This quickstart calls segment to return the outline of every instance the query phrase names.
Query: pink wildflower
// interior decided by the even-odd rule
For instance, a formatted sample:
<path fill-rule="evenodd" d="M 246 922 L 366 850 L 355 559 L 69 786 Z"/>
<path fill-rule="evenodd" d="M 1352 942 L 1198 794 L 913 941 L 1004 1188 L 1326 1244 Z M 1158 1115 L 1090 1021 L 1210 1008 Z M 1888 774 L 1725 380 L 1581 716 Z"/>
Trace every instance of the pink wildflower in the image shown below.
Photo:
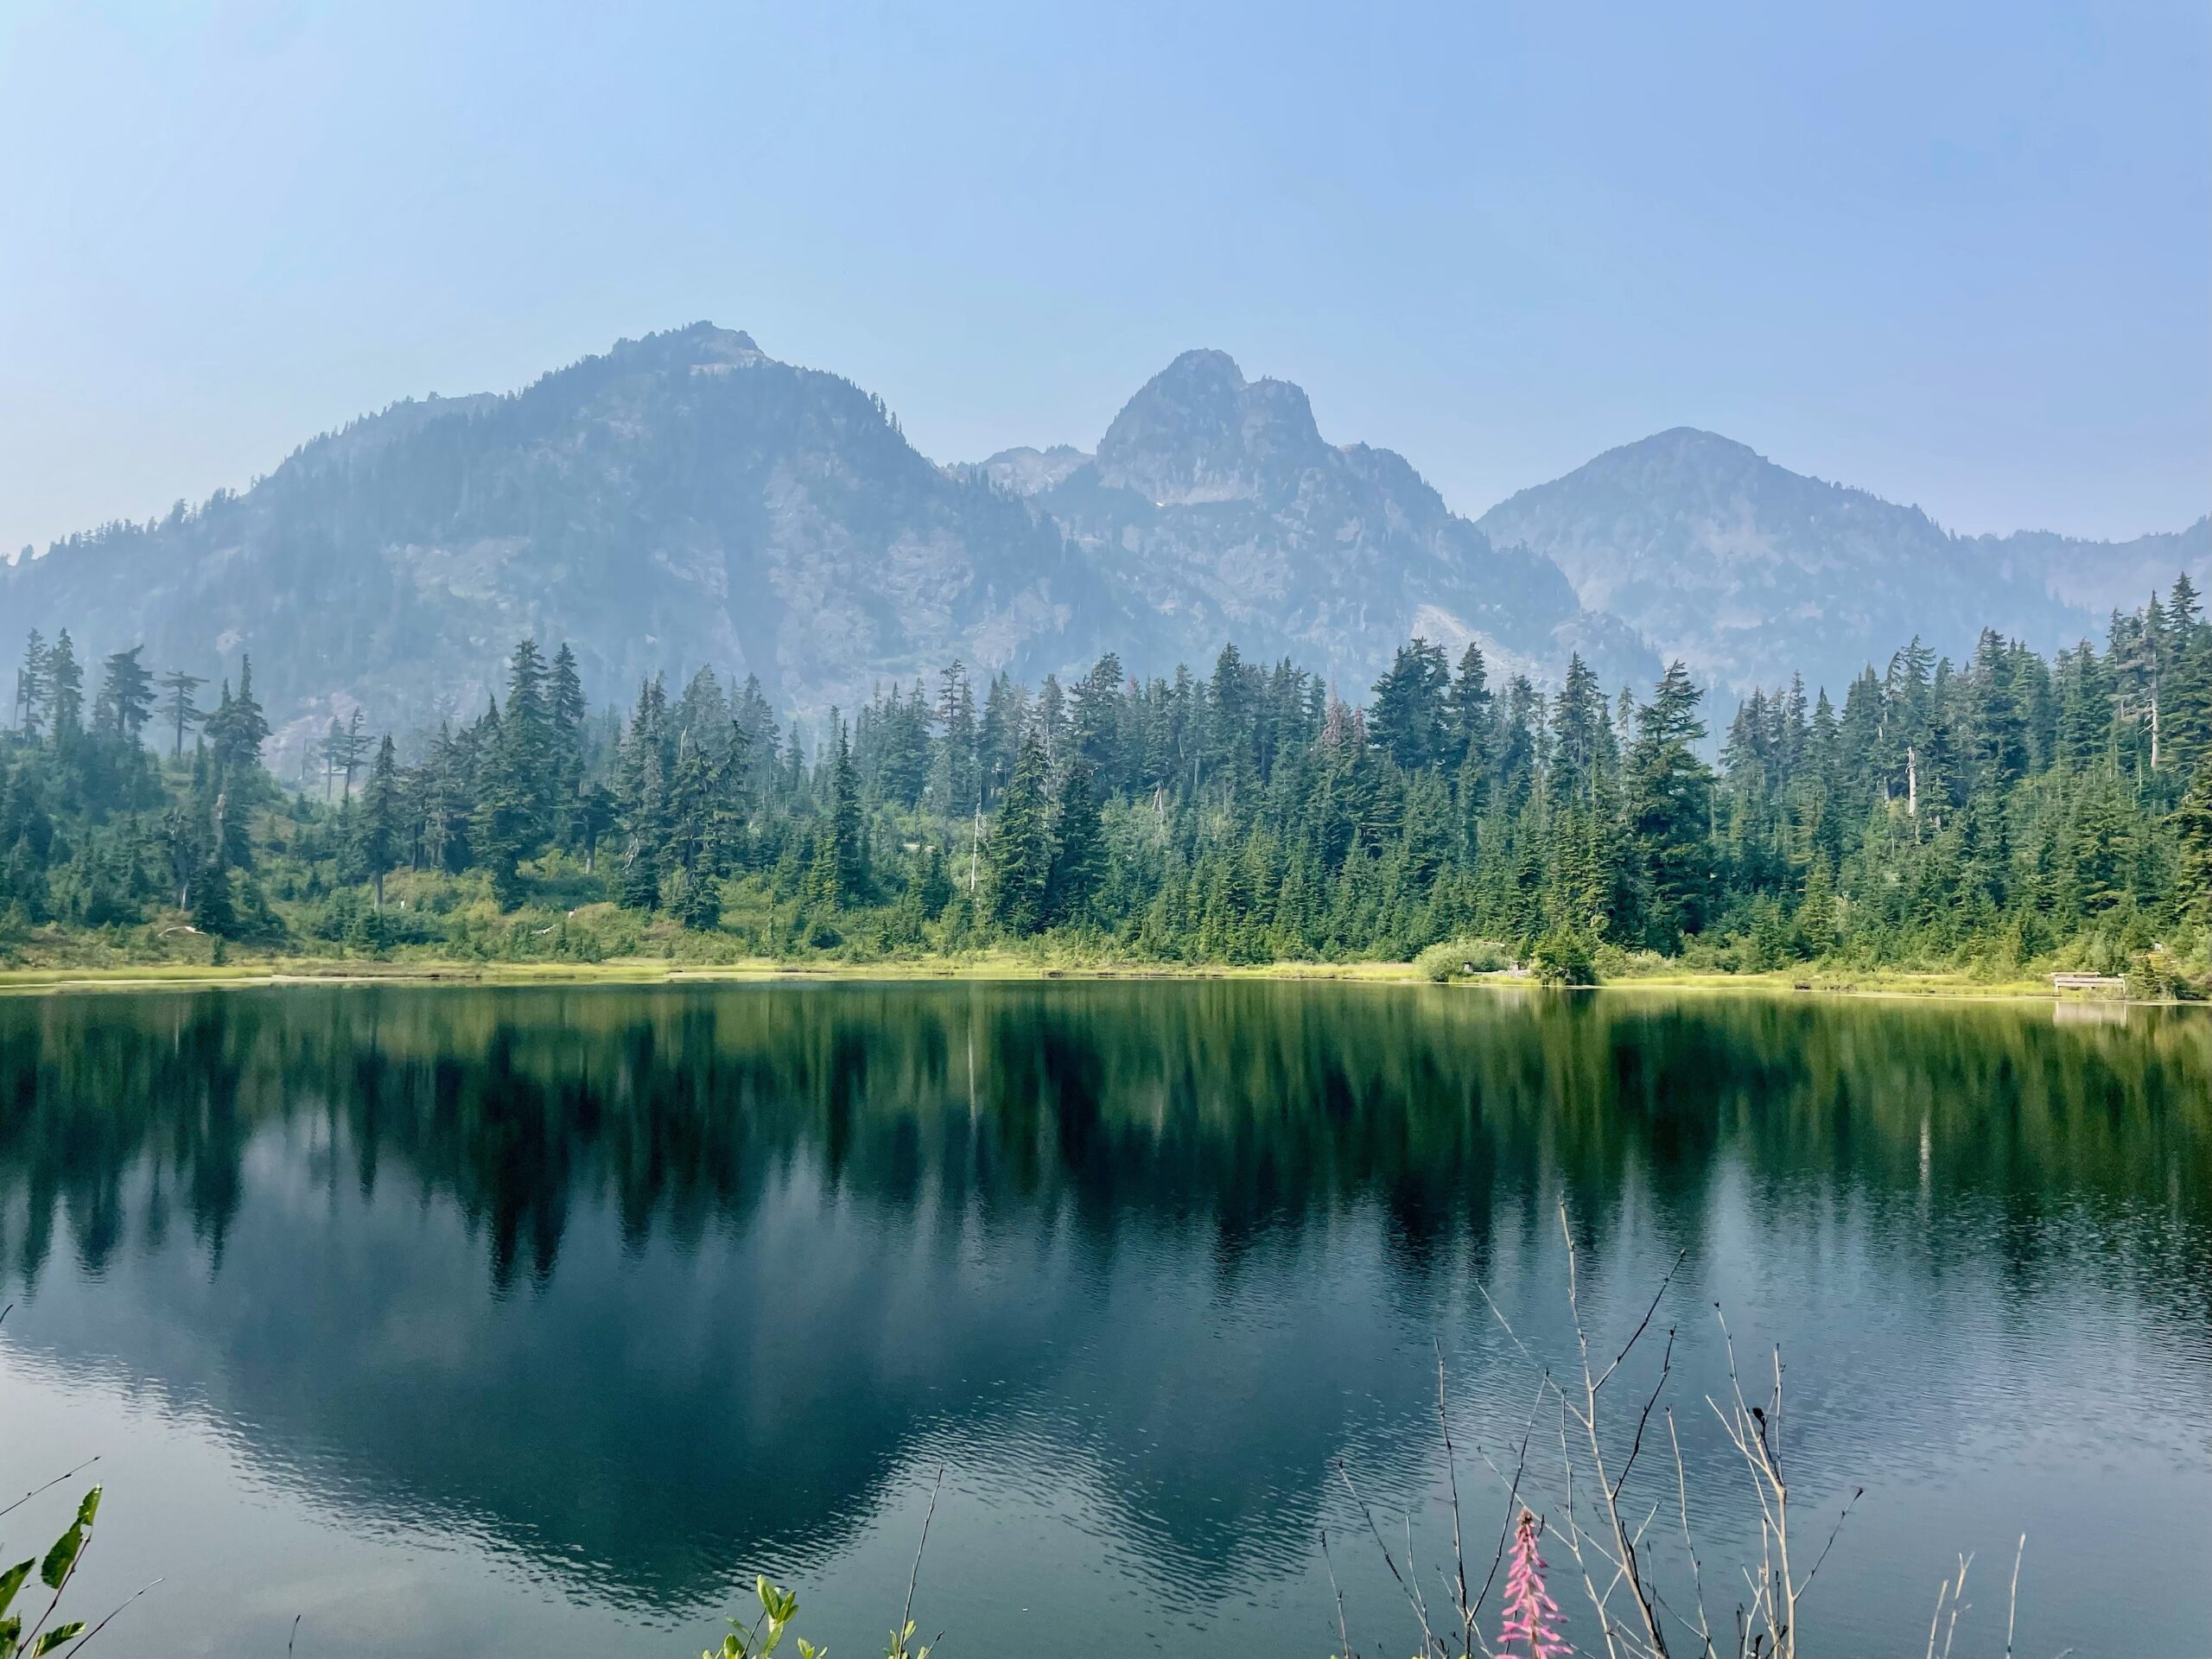
<path fill-rule="evenodd" d="M 1505 1611 L 1499 1643 L 1501 1655 L 1510 1652 L 1516 1643 L 1522 1643 L 1529 1659 L 1567 1659 L 1572 1651 L 1558 1628 L 1560 1608 L 1545 1589 L 1546 1564 L 1537 1552 L 1541 1522 L 1524 1508 L 1516 1529 L 1505 1595 Z"/>

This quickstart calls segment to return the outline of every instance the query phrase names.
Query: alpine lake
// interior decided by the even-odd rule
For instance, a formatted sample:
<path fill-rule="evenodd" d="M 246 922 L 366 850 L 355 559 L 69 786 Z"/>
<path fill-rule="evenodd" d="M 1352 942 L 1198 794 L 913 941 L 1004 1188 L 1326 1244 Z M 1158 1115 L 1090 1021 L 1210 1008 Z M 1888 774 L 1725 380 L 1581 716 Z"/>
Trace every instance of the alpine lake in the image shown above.
<path fill-rule="evenodd" d="M 2212 1017 L 2190 1009 L 1615 990 L 1587 994 L 1248 980 L 476 988 L 372 985 L 0 997 L 0 1501 L 99 1459 L 0 1520 L 15 1558 L 44 1546 L 95 1479 L 105 1503 L 69 1606 L 92 1619 L 156 1578 L 100 1639 L 103 1650 L 238 1656 L 696 1656 L 751 1606 L 755 1573 L 798 1591 L 796 1630 L 844 1658 L 882 1650 L 929 1518 L 912 1616 L 943 1659 L 1131 1651 L 1317 1658 L 1340 1650 L 1336 1590 L 1361 1653 L 1409 1655 L 1421 1637 L 1382 1543 L 1446 1624 L 1455 1476 L 1472 1575 L 1489 1572 L 1517 1468 L 1579 1651 L 1602 1647 L 1564 1536 L 1560 1408 L 1543 1376 L 1580 1388 L 1568 1268 L 1599 1369 L 1657 1306 L 1605 1402 L 1608 1452 L 1624 1452 L 1672 1333 L 1662 1408 L 1624 1494 L 1681 1616 L 1694 1620 L 1679 1540 L 1686 1510 L 1713 1626 L 1731 1625 L 1758 1548 L 1758 1497 L 1712 1403 L 1729 1398 L 1724 1315 L 1749 1396 L 1766 1397 L 1778 1346 L 1798 1575 L 1863 1488 L 1800 1608 L 1806 1657 L 1923 1652 L 1941 1584 L 1972 1558 L 1955 1652 L 2003 1652 L 2016 1557 L 2018 1653 L 2212 1653 Z"/>

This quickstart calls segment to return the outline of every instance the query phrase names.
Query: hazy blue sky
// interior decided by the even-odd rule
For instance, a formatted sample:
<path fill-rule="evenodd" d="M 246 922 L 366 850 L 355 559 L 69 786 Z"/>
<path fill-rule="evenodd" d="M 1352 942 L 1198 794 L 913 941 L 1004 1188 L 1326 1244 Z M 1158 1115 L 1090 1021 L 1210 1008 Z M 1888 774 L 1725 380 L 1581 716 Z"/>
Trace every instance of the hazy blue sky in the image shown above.
<path fill-rule="evenodd" d="M 1183 347 L 1211 345 L 1309 389 L 1325 435 L 1396 447 L 1469 513 L 1614 445 L 1680 423 L 1726 432 L 1796 469 L 1862 485 L 1968 531 L 2035 525 L 2114 536 L 2182 525 L 2212 505 L 2212 16 L 2203 0 L 2143 3 L 1618 3 L 957 5 L 471 3 L 467 0 L 0 0 L 0 547 L 244 484 L 314 432 L 408 394 L 508 388 L 623 336 L 709 317 L 883 394 L 925 453 L 964 460 L 1017 442 L 1092 443 L 1128 393 Z"/>

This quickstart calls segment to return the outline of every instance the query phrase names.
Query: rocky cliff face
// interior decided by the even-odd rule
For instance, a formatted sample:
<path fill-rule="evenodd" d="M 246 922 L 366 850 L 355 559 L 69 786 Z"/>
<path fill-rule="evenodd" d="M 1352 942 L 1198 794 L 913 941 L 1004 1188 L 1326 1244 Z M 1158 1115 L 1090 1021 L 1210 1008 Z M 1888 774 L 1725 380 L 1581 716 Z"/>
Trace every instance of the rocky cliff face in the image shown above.
<path fill-rule="evenodd" d="M 1401 455 L 1361 444 L 1334 446 L 1322 438 L 1304 392 L 1281 380 L 1249 381 L 1223 353 L 1187 352 L 1134 396 L 1088 458 L 1071 451 L 1009 451 L 982 464 L 984 472 L 1025 493 L 1057 522 L 1116 594 L 1147 654 L 1203 660 L 1230 638 L 1250 657 L 1288 656 L 1335 676 L 1351 696 L 1361 691 L 1406 639 L 1419 633 L 1458 650 L 1478 639 L 1497 668 L 1555 678 L 1573 650 L 1592 659 L 1609 681 L 1649 677 L 1657 663 L 1629 628 L 1582 608 L 1560 570 L 1543 556 L 1497 546 L 1446 504 Z"/>

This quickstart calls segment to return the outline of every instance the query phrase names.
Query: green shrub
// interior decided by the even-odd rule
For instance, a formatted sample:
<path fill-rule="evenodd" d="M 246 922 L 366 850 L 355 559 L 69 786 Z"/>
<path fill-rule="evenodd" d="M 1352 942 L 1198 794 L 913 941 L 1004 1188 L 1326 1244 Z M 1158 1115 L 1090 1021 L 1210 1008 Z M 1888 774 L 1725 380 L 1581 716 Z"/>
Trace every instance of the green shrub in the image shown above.
<path fill-rule="evenodd" d="M 1529 968 L 1543 984 L 1564 987 L 1592 986 L 1599 982 L 1592 940 L 1576 929 L 1555 929 L 1538 941 L 1530 956 Z"/>
<path fill-rule="evenodd" d="M 1457 939 L 1430 945 L 1415 957 L 1415 966 L 1426 978 L 1439 983 L 1457 977 L 1501 971 L 1512 964 L 1504 947 L 1493 942 L 1476 939 Z"/>

